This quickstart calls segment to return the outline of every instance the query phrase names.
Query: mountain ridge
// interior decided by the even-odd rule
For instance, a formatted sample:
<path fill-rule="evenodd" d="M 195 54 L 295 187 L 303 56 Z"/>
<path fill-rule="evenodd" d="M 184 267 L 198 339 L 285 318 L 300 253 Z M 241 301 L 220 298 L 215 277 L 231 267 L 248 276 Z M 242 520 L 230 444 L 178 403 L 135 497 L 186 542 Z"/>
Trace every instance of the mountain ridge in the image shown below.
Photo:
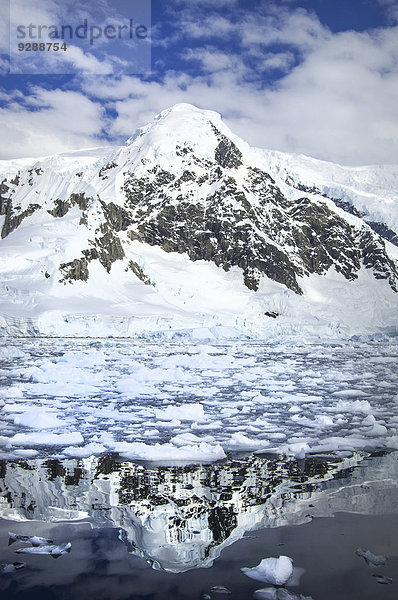
<path fill-rule="evenodd" d="M 115 297 L 106 313 L 137 316 L 134 306 L 126 310 L 129 300 L 138 307 L 147 306 L 138 316 L 150 319 L 143 330 L 152 330 L 161 312 L 171 329 L 177 324 L 168 315 L 183 312 L 185 328 L 194 312 L 193 324 L 234 322 L 226 297 L 220 314 L 209 305 L 203 307 L 207 317 L 201 321 L 195 295 L 186 290 L 183 270 L 170 289 L 167 274 L 149 265 L 145 256 L 152 246 L 167 254 L 162 259 L 175 271 L 181 268 L 181 260 L 172 263 L 177 254 L 194 264 L 216 265 L 218 294 L 222 295 L 225 279 L 220 270 L 226 273 L 230 284 L 245 295 L 241 285 L 252 292 L 252 301 L 246 298 L 245 314 L 269 330 L 269 312 L 284 317 L 275 307 L 278 301 L 264 302 L 264 295 L 287 295 L 297 304 L 292 293 L 308 301 L 307 283 L 315 276 L 327 278 L 334 272 L 341 275 L 346 283 L 374 279 L 387 305 L 395 306 L 398 279 L 395 223 L 398 218 L 393 193 L 377 198 L 382 186 L 374 172 L 364 169 L 363 190 L 357 188 L 348 195 L 349 177 L 335 174 L 340 170 L 354 178 L 361 168 L 330 167 L 330 172 L 320 172 L 320 161 L 287 155 L 253 148 L 230 132 L 218 114 L 180 103 L 162 112 L 149 124 L 141 128 L 121 148 L 94 149 L 36 160 L 19 169 L 20 160 L 0 164 L 1 247 L 7 251 L 2 265 L 3 295 L 0 314 L 19 319 L 25 306 L 27 317 L 59 310 L 60 300 L 65 299 L 63 323 L 69 310 L 75 314 L 77 298 L 80 314 L 100 315 L 104 312 L 84 304 L 83 297 L 99 301 L 104 295 L 99 286 L 114 286 Z M 395 323 L 393 309 L 384 309 L 375 327 L 385 322 L 390 327 Z M 27 248 L 40 247 L 33 265 Z M 242 321 L 242 311 L 235 308 L 235 322 Z M 10 332 L 6 317 L 3 331 Z M 309 161 L 314 166 L 315 176 L 308 167 Z M 329 322 L 337 321 L 331 310 Z M 10 259 L 17 268 L 10 272 Z M 275 293 L 275 283 L 283 287 Z M 32 327 L 40 333 L 40 324 Z M 181 305 L 181 294 L 187 297 Z"/>

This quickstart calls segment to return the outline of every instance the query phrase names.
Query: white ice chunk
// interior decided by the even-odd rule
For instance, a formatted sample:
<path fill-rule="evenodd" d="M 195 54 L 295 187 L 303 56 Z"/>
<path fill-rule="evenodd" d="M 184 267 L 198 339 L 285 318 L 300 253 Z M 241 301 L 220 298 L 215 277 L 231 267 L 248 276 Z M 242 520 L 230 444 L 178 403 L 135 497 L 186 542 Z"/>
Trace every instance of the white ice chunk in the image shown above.
<path fill-rule="evenodd" d="M 232 593 L 229 589 L 224 586 L 213 586 L 210 590 L 211 592 L 219 594 L 224 594 L 228 595 Z"/>
<path fill-rule="evenodd" d="M 371 425 L 373 425 L 376 421 L 375 417 L 371 414 L 370 414 L 362 420 L 362 425 L 366 426 Z"/>
<path fill-rule="evenodd" d="M 362 557 L 368 565 L 375 566 L 384 566 L 387 560 L 386 556 L 382 555 L 377 555 L 373 554 L 370 550 L 363 550 L 362 548 L 358 548 L 355 553 L 357 554 L 355 555 Z"/>
<path fill-rule="evenodd" d="M 106 452 L 107 448 L 102 444 L 97 443 L 93 442 L 82 447 L 78 447 L 72 446 L 67 447 L 62 451 L 63 455 L 78 458 L 87 458 L 91 456 L 95 456 Z"/>
<path fill-rule="evenodd" d="M 155 415 L 158 420 L 171 421 L 175 419 L 183 421 L 192 421 L 196 422 L 205 421 L 206 419 L 204 412 L 203 405 L 199 403 L 194 403 L 190 404 L 186 404 L 178 406 L 169 404 L 165 409 L 154 409 Z"/>
<path fill-rule="evenodd" d="M 254 450 L 260 450 L 269 447 L 269 441 L 265 440 L 250 438 L 242 433 L 238 432 L 233 433 L 230 439 L 227 443 L 228 449 L 233 450 L 247 450 L 245 451 Z"/>
<path fill-rule="evenodd" d="M 33 432 L 31 433 L 19 433 L 10 438 L 9 439 L 9 443 L 14 446 L 53 446 L 76 445 L 80 444 L 84 441 L 81 432 L 63 433 L 58 434 L 52 433 Z"/>
<path fill-rule="evenodd" d="M 14 424 L 36 429 L 51 429 L 58 428 L 65 425 L 63 421 L 59 419 L 57 413 L 54 411 L 49 411 L 34 407 L 29 409 L 24 413 L 14 418 Z"/>
<path fill-rule="evenodd" d="M 11 358 L 21 358 L 25 356 L 25 353 L 21 350 L 17 348 L 13 347 L 0 347 L 0 358 L 6 359 Z"/>
<path fill-rule="evenodd" d="M 375 577 L 378 584 L 392 584 L 392 578 L 385 576 L 377 574 L 373 574 L 373 577 Z"/>
<path fill-rule="evenodd" d="M 34 547 L 29 547 L 17 549 L 16 553 L 32 554 L 39 555 L 49 555 L 55 558 L 70 552 L 71 548 L 71 542 L 60 545 L 42 545 Z"/>
<path fill-rule="evenodd" d="M 269 587 L 254 591 L 253 596 L 254 600 L 312 600 L 312 597 L 305 596 L 291 592 L 284 588 Z"/>
<path fill-rule="evenodd" d="M 176 446 L 181 447 L 186 446 L 190 444 L 197 444 L 203 442 L 214 442 L 214 436 L 205 436 L 199 437 L 194 434 L 190 433 L 182 433 L 184 434 L 179 434 L 171 438 L 170 442 Z"/>
<path fill-rule="evenodd" d="M 26 564 L 21 562 L 12 562 L 14 563 L 7 564 L 2 567 L 2 572 L 5 574 L 10 573 L 23 568 L 27 565 Z"/>
<path fill-rule="evenodd" d="M 286 556 L 279 556 L 278 558 L 274 557 L 263 559 L 258 566 L 251 568 L 241 568 L 241 571 L 246 575 L 254 580 L 261 581 L 275 585 L 284 585 L 290 578 L 293 572 L 293 562 L 291 558 Z"/>
<path fill-rule="evenodd" d="M 351 397 L 366 396 L 367 394 L 361 390 L 357 389 L 345 389 L 347 390 L 343 390 L 337 391 L 332 393 L 333 396 L 337 396 L 349 398 Z"/>
<path fill-rule="evenodd" d="M 222 446 L 218 444 L 212 445 L 205 442 L 198 444 L 179 447 L 169 443 L 161 444 L 148 445 L 142 442 L 114 442 L 109 444 L 108 449 L 118 452 L 122 456 L 130 460 L 144 460 L 161 462 L 168 461 L 178 461 L 209 462 L 222 459 L 226 456 Z"/>
<path fill-rule="evenodd" d="M 385 436 L 387 433 L 387 428 L 379 423 L 374 423 L 374 425 L 368 430 L 367 434 L 371 436 Z"/>
<path fill-rule="evenodd" d="M 31 536 L 33 537 L 29 537 L 29 543 L 34 547 L 35 547 L 52 544 L 53 541 L 49 539 L 44 538 L 37 536 Z"/>
<path fill-rule="evenodd" d="M 339 412 L 362 413 L 366 414 L 371 413 L 372 409 L 370 403 L 366 400 L 358 400 L 354 401 L 344 400 L 339 400 L 333 408 L 334 411 Z"/>

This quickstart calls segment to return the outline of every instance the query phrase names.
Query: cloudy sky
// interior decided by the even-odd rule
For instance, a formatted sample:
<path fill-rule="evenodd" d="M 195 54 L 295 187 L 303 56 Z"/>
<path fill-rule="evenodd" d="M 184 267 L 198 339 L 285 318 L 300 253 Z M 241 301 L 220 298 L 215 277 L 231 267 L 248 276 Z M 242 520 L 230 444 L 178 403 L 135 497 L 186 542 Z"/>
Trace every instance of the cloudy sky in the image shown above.
<path fill-rule="evenodd" d="M 39 156 L 91 146 L 120 144 L 160 111 L 178 102 L 187 102 L 220 112 L 232 130 L 253 145 L 290 152 L 300 153 L 344 164 L 398 163 L 398 0 L 151 0 L 9 0 L 1 0 L 0 55 L 0 158 Z M 147 38 L 127 39 L 127 26 L 119 39 L 100 38 L 93 40 L 66 39 L 66 52 L 17 52 L 16 28 L 17 24 L 76 25 L 86 22 L 97 27 L 125 25 L 133 18 L 134 28 L 148 20 L 149 8 L 151 12 Z M 25 29 L 24 43 L 30 40 Z"/>

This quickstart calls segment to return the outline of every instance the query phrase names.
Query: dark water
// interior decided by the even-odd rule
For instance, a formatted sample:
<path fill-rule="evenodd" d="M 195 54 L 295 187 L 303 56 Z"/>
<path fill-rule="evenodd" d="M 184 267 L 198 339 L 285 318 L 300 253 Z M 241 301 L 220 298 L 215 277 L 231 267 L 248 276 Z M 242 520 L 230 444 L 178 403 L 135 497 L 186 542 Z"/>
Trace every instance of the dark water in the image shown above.
<path fill-rule="evenodd" d="M 315 600 L 395 600 L 398 595 L 398 469 L 397 452 L 365 458 L 359 455 L 339 461 L 323 458 L 300 461 L 267 457 L 248 457 L 205 466 L 155 467 L 116 461 L 111 457 L 100 459 L 2 462 L 0 477 L 0 562 L 5 563 L 24 560 L 26 567 L 14 573 L 0 575 L 0 600 L 76 600 L 200 599 L 206 593 L 212 598 L 251 599 L 254 592 L 270 585 L 249 579 L 239 569 L 257 565 L 263 558 L 282 555 L 291 556 L 295 567 L 304 570 L 298 586 L 286 588 L 287 592 L 274 590 L 274 597 L 289 600 L 308 598 Z M 14 553 L 16 549 L 27 545 L 19 541 L 8 546 L 8 531 L 52 538 L 55 543 L 72 542 L 71 552 L 57 558 Z M 358 546 L 389 557 L 385 566 L 373 568 L 354 553 Z M 374 573 L 392 578 L 392 584 L 380 585 Z M 209 591 L 214 586 L 224 586 L 232 592 L 228 595 Z"/>

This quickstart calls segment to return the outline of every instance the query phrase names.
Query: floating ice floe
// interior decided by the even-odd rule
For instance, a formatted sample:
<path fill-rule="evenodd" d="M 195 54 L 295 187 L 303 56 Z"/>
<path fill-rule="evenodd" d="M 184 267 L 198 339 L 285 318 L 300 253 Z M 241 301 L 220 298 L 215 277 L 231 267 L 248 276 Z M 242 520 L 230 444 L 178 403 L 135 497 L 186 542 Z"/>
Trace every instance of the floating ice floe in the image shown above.
<path fill-rule="evenodd" d="M 392 584 L 392 578 L 385 576 L 377 574 L 373 574 L 373 577 L 375 577 L 378 584 Z"/>
<path fill-rule="evenodd" d="M 223 594 L 228 595 L 233 593 L 227 588 L 223 586 L 214 586 L 209 590 L 213 593 Z"/>
<path fill-rule="evenodd" d="M 4 573 L 5 574 L 14 572 L 21 569 L 25 567 L 26 565 L 25 563 L 16 561 L 16 562 L 11 563 L 7 564 L 1 566 L 1 568 L 0 572 Z"/>
<path fill-rule="evenodd" d="M 254 600 L 312 600 L 312 597 L 306 596 L 299 594 L 294 593 L 283 588 L 268 587 L 254 591 L 253 596 Z"/>
<path fill-rule="evenodd" d="M 20 548 L 15 553 L 33 554 L 38 555 L 49 555 L 56 558 L 70 552 L 71 548 L 71 543 L 70 542 L 60 545 L 43 545 Z"/>
<path fill-rule="evenodd" d="M 31 433 L 18 433 L 9 439 L 9 443 L 12 445 L 41 446 L 63 446 L 67 444 L 78 444 L 84 441 L 83 437 L 80 432 L 64 433 L 57 434 L 55 433 L 33 432 Z"/>
<path fill-rule="evenodd" d="M 226 341 L 186 346 L 186 342 L 158 343 L 143 341 L 133 345 L 128 341 L 97 342 L 97 348 L 84 341 L 79 347 L 66 341 L 34 342 L 28 346 L 13 342 L 17 352 L 22 352 L 24 360 L 18 362 L 8 353 L 2 358 L 8 379 L 0 389 L 0 418 L 4 424 L 0 437 L 0 457 L 5 458 L 28 458 L 36 455 L 84 458 L 114 452 L 132 460 L 207 462 L 224 458 L 226 452 L 250 452 L 286 454 L 304 459 L 309 453 L 371 451 L 377 448 L 398 449 L 398 417 L 394 421 L 398 375 L 394 367 L 398 350 L 396 342 L 378 344 L 345 342 L 337 347 L 328 341 L 308 346 L 282 339 L 273 343 Z M 380 354 L 377 362 L 372 361 L 375 354 Z"/>
<path fill-rule="evenodd" d="M 283 585 L 291 578 L 293 571 L 293 567 L 292 558 L 285 556 L 279 556 L 278 558 L 274 557 L 263 559 L 258 566 L 251 568 L 241 568 L 242 573 L 255 580 L 277 585 Z"/>
<path fill-rule="evenodd" d="M 53 429 L 65 426 L 64 420 L 58 418 L 59 414 L 53 410 L 50 411 L 35 407 L 30 407 L 22 414 L 14 417 L 14 424 L 30 428 L 43 429 Z"/>
<path fill-rule="evenodd" d="M 36 536 L 28 536 L 17 534 L 12 532 L 8 532 L 9 540 L 9 545 L 17 541 L 20 541 L 30 543 L 34 547 L 43 546 L 48 545 L 53 543 L 53 540 L 48 539 Z"/>
<path fill-rule="evenodd" d="M 175 419 L 182 421 L 192 421 L 199 422 L 205 420 L 205 416 L 202 404 L 198 403 L 190 403 L 185 405 L 177 406 L 170 405 L 163 409 L 154 409 L 156 419 L 167 421 L 171 421 Z"/>
<path fill-rule="evenodd" d="M 368 565 L 376 567 L 377 566 L 384 566 L 387 560 L 387 557 L 383 555 L 377 555 L 373 554 L 370 550 L 363 550 L 362 548 L 358 548 L 355 552 L 357 556 L 364 558 L 364 559 Z"/>

